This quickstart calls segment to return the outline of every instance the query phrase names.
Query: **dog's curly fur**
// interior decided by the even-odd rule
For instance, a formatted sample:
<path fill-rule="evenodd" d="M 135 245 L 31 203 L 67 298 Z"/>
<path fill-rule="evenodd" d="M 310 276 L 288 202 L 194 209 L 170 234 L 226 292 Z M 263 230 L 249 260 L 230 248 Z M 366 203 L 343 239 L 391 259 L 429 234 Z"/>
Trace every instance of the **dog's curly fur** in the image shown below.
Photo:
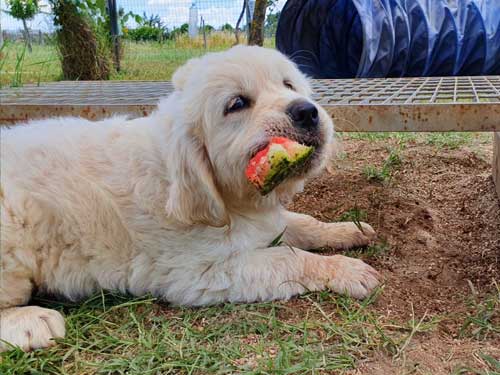
<path fill-rule="evenodd" d="M 308 216 L 285 211 L 282 204 L 301 188 L 305 178 L 320 171 L 329 159 L 334 127 L 327 113 L 318 106 L 320 124 L 313 134 L 296 128 L 286 113 L 287 105 L 296 100 L 311 101 L 309 84 L 293 64 L 276 51 L 255 47 L 241 47 L 191 60 L 173 76 L 175 91 L 159 104 L 159 109 L 149 117 L 132 120 L 118 117 L 94 123 L 78 118 L 62 118 L 23 124 L 1 132 L 1 237 L 0 338 L 25 350 L 53 345 L 53 338 L 64 337 L 64 320 L 57 311 L 26 305 L 35 289 L 56 294 L 72 300 L 81 299 L 101 289 L 114 290 L 140 295 L 150 293 L 174 304 L 191 305 L 217 304 L 224 301 L 245 302 L 285 299 L 308 290 L 329 289 L 359 298 L 367 296 L 378 284 L 377 272 L 361 261 L 342 256 L 321 256 L 303 250 L 326 246 L 341 248 L 366 244 L 375 236 L 372 228 L 363 222 L 361 231 L 354 223 L 322 223 Z M 267 196 L 261 197 L 245 178 L 244 169 L 252 156 L 271 136 L 283 135 L 298 141 L 315 141 L 316 150 L 312 161 L 303 172 L 288 179 Z M 228 105 L 239 95 L 246 97 L 248 107 L 228 113 Z M 284 230 L 284 245 L 267 247 Z"/>

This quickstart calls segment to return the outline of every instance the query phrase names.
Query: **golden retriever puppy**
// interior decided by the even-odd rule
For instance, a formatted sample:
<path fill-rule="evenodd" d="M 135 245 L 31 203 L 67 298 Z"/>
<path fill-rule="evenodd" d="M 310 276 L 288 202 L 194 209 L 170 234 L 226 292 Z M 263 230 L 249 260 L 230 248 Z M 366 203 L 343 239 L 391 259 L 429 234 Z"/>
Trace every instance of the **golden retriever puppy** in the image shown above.
<path fill-rule="evenodd" d="M 149 117 L 131 120 L 116 118 L 95 122 L 77 118 L 60 118 L 34 122 L 1 130 L 1 239 L 0 338 L 27 351 L 53 345 L 53 339 L 65 336 L 64 319 L 58 311 L 26 305 L 35 290 L 57 294 L 71 300 L 81 299 L 101 289 L 114 290 L 139 296 L 148 293 L 177 305 L 204 305 L 225 302 L 247 302 L 286 299 L 306 291 L 327 289 L 359 298 L 366 297 L 379 284 L 377 272 L 362 261 L 339 255 L 324 256 L 304 251 L 325 246 L 341 248 L 367 244 L 374 236 L 372 228 L 364 223 L 361 230 L 353 223 L 322 223 L 309 216 L 287 211 L 282 204 L 302 188 L 304 179 L 320 171 L 330 157 L 333 126 L 328 114 L 311 100 L 308 82 L 293 64 L 277 51 L 256 47 L 239 47 L 191 60 L 173 75 L 174 92 L 160 102 L 158 110 Z M 283 136 L 316 148 L 310 162 L 266 196 L 261 196 L 246 179 L 245 170 L 249 160 L 274 136 Z M 270 243 L 283 231 L 285 244 L 269 248 Z"/>

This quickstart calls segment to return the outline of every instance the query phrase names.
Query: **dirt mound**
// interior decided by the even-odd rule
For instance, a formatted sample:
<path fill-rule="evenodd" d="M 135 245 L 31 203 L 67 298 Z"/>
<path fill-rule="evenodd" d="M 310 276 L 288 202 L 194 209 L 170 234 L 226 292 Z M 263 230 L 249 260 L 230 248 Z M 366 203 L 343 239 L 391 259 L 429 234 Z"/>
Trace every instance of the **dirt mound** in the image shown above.
<path fill-rule="evenodd" d="M 490 145 L 481 145 L 481 149 L 472 151 L 469 147 L 451 150 L 414 141 L 405 143 L 403 148 L 395 138 L 376 141 L 348 140 L 343 141 L 343 152 L 330 171 L 310 181 L 303 194 L 299 195 L 291 205 L 293 210 L 310 214 L 324 221 L 335 221 L 341 214 L 354 208 L 366 213 L 366 220 L 376 229 L 381 243 L 386 243 L 388 250 L 366 260 L 377 268 L 385 276 L 385 289 L 375 306 L 386 314 L 399 318 L 410 318 L 411 305 L 416 315 L 429 314 L 459 313 L 474 290 L 479 294 L 491 290 L 493 279 L 498 281 L 500 273 L 500 204 L 495 192 L 491 174 L 492 149 Z M 398 163 L 383 180 L 372 178 L 368 168 L 383 169 L 391 155 L 390 150 L 397 150 Z M 458 321 L 447 324 L 457 325 L 462 322 Z M 447 327 L 452 331 L 457 327 Z"/>

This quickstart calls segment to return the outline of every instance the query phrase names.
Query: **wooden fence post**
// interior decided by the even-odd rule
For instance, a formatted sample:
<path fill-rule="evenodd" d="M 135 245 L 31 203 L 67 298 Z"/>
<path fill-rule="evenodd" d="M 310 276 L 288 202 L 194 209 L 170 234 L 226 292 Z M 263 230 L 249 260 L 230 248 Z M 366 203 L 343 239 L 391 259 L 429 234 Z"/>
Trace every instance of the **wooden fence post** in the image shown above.
<path fill-rule="evenodd" d="M 493 134 L 494 140 L 494 147 L 493 168 L 493 176 L 496 188 L 496 192 L 500 200 L 500 132 L 498 132 Z"/>

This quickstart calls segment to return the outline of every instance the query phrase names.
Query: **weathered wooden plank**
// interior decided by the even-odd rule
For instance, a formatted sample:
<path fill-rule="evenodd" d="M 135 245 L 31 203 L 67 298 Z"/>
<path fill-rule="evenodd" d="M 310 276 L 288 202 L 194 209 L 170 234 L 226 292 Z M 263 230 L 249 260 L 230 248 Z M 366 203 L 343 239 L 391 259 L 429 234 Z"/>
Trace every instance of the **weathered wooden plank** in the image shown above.
<path fill-rule="evenodd" d="M 494 133 L 494 147 L 493 168 L 493 177 L 495 182 L 496 190 L 499 198 L 500 200 L 500 133 Z"/>

